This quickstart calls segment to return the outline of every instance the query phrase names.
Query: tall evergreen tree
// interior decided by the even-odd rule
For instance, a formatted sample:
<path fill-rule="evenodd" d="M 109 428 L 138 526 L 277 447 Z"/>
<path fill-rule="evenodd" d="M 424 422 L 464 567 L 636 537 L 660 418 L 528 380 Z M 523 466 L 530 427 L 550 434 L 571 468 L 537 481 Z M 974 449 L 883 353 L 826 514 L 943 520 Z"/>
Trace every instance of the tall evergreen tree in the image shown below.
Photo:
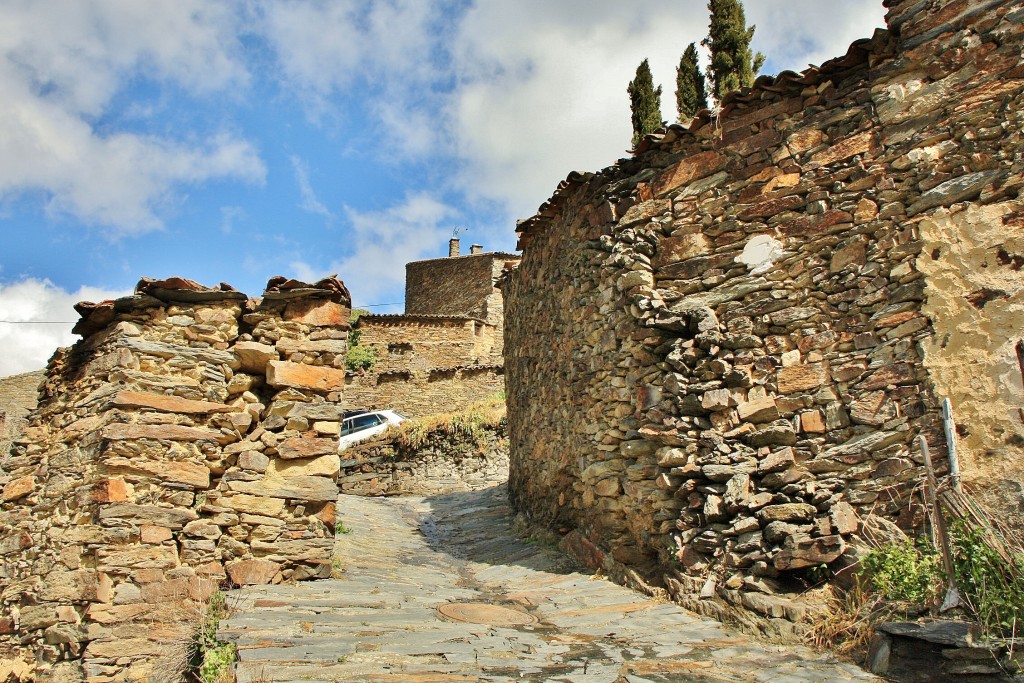
<path fill-rule="evenodd" d="M 661 86 L 654 88 L 653 80 L 648 61 L 644 59 L 637 69 L 635 79 L 629 83 L 627 90 L 631 103 L 633 135 L 632 142 L 634 147 L 646 135 L 660 128 L 662 121 L 660 106 L 660 100 L 662 92 Z"/>
<path fill-rule="evenodd" d="M 678 121 L 684 121 L 693 118 L 697 111 L 707 108 L 708 104 L 704 76 L 699 67 L 696 45 L 691 42 L 684 52 L 677 67 L 676 94 Z"/>
<path fill-rule="evenodd" d="M 748 87 L 752 85 L 758 71 L 766 58 L 760 53 L 752 54 L 750 45 L 756 26 L 747 27 L 742 2 L 738 0 L 709 0 L 708 7 L 711 13 L 709 35 L 702 43 L 710 48 L 711 58 L 708 74 L 711 80 L 715 97 L 720 101 L 727 93 L 742 87 Z"/>

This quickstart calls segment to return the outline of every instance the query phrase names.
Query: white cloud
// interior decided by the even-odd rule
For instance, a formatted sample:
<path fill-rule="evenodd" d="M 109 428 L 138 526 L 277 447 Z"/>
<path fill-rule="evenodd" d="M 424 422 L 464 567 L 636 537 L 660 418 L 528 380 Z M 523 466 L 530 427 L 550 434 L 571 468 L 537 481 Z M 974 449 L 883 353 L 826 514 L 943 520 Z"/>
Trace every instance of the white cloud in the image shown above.
<path fill-rule="evenodd" d="M 243 207 L 237 206 L 222 206 L 220 210 L 221 216 L 221 224 L 220 229 L 223 234 L 231 234 L 233 231 L 237 222 L 243 220 L 247 217 L 247 213 Z"/>
<path fill-rule="evenodd" d="M 329 219 L 333 218 L 332 214 L 318 198 L 310 182 L 308 166 L 302 159 L 293 155 L 290 159 L 296 179 L 300 194 L 300 202 L 299 206 L 303 211 Z"/>
<path fill-rule="evenodd" d="M 380 297 L 394 297 L 404 291 L 405 263 L 441 255 L 438 251 L 447 245 L 446 239 L 452 229 L 450 222 L 457 217 L 457 211 L 425 193 L 414 193 L 405 197 L 401 203 L 379 211 L 362 212 L 346 207 L 346 215 L 352 227 L 350 244 L 354 246 L 349 254 L 324 266 L 301 261 L 293 261 L 290 265 L 297 278 L 312 282 L 326 275 L 336 273 L 343 279 L 353 295 L 355 304 L 362 305 L 384 303 Z"/>
<path fill-rule="evenodd" d="M 655 81 L 663 86 L 662 112 L 665 120 L 674 120 L 674 78 L 679 56 L 689 42 L 699 43 L 707 32 L 708 17 L 705 0 L 653 0 L 639 14 L 632 5 L 611 0 L 550 2 L 546 0 L 524 0 L 515 3 L 479 2 L 467 11 L 452 47 L 458 84 L 450 104 L 448 125 L 458 141 L 458 153 L 466 165 L 459 182 L 471 196 L 501 202 L 513 217 L 527 217 L 553 192 L 558 182 L 573 170 L 597 170 L 626 155 L 631 135 L 626 87 L 642 58 L 649 58 Z M 814 0 L 760 0 L 746 3 L 748 22 L 759 24 L 755 40 L 780 68 L 803 69 L 808 62 L 844 55 L 851 40 L 870 36 L 883 15 L 881 0 L 852 0 L 839 6 Z"/>
<path fill-rule="evenodd" d="M 310 114 L 317 118 L 328 112 L 332 105 L 329 97 L 357 85 L 372 88 L 376 102 L 370 105 L 386 115 L 397 110 L 414 111 L 410 105 L 413 94 L 437 76 L 431 55 L 439 40 L 437 26 L 443 3 L 413 0 L 281 0 L 257 5 L 256 18 L 259 28 L 276 54 L 282 70 L 281 83 L 300 94 Z"/>
<path fill-rule="evenodd" d="M 284 72 L 282 76 L 286 82 L 300 89 L 325 95 L 336 89 L 344 89 L 360 79 L 380 83 L 399 73 L 410 79 L 422 80 L 432 77 L 428 53 L 435 42 L 433 28 L 441 8 L 439 4 L 416 0 L 280 0 L 258 5 L 258 15 L 262 30 L 276 52 Z"/>
<path fill-rule="evenodd" d="M 113 291 L 84 286 L 72 293 L 60 288 L 49 281 L 29 278 L 21 281 L 0 285 L 0 322 L 0 348 L 0 376 L 22 373 L 43 368 L 56 348 L 73 344 L 79 338 L 70 331 L 79 317 L 72 306 L 79 301 L 100 301 L 128 295 L 129 291 Z M 51 321 L 62 321 L 53 325 Z"/>
<path fill-rule="evenodd" d="M 244 88 L 249 77 L 238 57 L 237 20 L 229 3 L 207 3 L 200 0 L 155 0 L 144 4 L 127 0 L 12 0 L 0 8 L 0 100 L 6 103 L 0 110 L 0 197 L 8 198 L 27 192 L 42 191 L 50 214 L 69 214 L 85 223 L 107 227 L 115 233 L 139 232 L 160 227 L 162 210 L 175 200 L 178 186 L 220 178 L 236 178 L 248 182 L 262 182 L 266 171 L 255 147 L 228 133 L 190 142 L 119 130 L 104 118 L 121 89 L 134 77 L 178 86 L 191 93 L 206 95 L 230 86 Z"/>
<path fill-rule="evenodd" d="M 756 24 L 755 47 L 768 56 L 769 60 L 781 70 L 803 71 L 811 64 L 819 65 L 830 59 L 845 55 L 851 43 L 862 38 L 870 38 L 875 27 L 884 27 L 885 10 L 880 0 L 845 0 L 840 3 L 823 3 L 818 0 L 773 0 L 769 2 L 747 2 L 745 8 L 748 24 Z"/>

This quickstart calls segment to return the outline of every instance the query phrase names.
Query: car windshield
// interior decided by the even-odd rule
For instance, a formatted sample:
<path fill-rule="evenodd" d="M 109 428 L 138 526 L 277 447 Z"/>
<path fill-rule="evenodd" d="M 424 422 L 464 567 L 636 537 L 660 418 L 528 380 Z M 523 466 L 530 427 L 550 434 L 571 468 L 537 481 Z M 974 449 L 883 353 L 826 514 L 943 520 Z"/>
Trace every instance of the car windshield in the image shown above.
<path fill-rule="evenodd" d="M 379 425 L 382 421 L 381 417 L 375 414 L 365 414 L 344 420 L 340 434 L 341 436 L 365 430 Z"/>

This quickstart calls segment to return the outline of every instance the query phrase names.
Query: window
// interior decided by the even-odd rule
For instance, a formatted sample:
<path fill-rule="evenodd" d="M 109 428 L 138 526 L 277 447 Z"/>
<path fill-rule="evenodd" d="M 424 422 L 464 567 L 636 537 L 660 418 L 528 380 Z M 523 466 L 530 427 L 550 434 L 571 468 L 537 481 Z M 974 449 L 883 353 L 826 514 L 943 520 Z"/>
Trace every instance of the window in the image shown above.
<path fill-rule="evenodd" d="M 342 436 L 357 432 L 377 426 L 382 422 L 382 418 L 378 415 L 374 414 L 369 414 L 365 415 L 361 415 L 350 418 L 344 421 L 340 434 Z"/>

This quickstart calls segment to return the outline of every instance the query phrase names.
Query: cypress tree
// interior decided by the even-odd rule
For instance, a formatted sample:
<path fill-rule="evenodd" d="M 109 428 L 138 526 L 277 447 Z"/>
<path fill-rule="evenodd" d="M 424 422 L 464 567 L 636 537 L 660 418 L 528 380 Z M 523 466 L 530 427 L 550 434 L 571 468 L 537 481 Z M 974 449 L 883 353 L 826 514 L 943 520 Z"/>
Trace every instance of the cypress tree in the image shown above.
<path fill-rule="evenodd" d="M 707 94 L 703 74 L 699 68 L 697 51 L 695 44 L 691 42 L 684 52 L 677 68 L 676 93 L 678 120 L 683 121 L 691 119 L 699 111 L 708 107 Z"/>
<path fill-rule="evenodd" d="M 741 87 L 750 87 L 765 59 L 762 54 L 752 55 L 750 45 L 756 26 L 747 27 L 742 2 L 738 0 L 709 0 L 708 7 L 711 13 L 709 35 L 702 43 L 710 48 L 711 58 L 708 74 L 711 80 L 715 97 L 720 100 L 728 93 Z"/>
<path fill-rule="evenodd" d="M 660 108 L 661 86 L 654 88 L 652 75 L 649 66 L 648 60 L 644 59 L 637 69 L 635 79 L 629 83 L 627 90 L 631 103 L 633 135 L 632 142 L 634 148 L 643 137 L 661 127 L 662 121 Z"/>

